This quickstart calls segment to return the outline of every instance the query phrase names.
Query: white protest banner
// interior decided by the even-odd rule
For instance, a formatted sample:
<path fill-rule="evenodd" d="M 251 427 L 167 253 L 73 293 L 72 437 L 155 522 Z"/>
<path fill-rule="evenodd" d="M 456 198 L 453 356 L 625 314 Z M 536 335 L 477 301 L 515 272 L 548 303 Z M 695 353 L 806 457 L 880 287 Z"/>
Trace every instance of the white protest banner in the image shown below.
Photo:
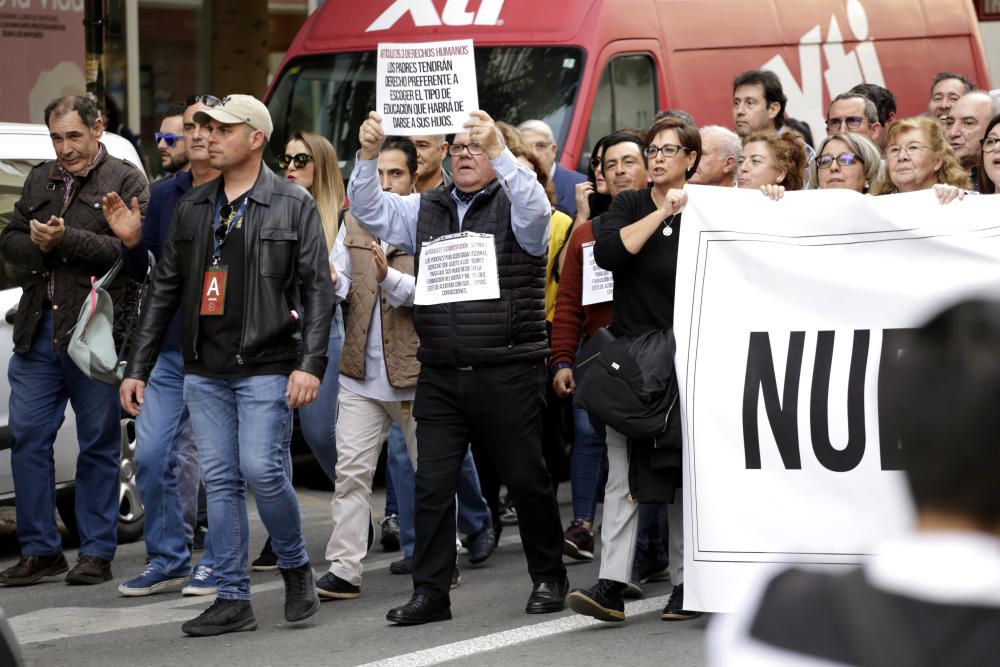
<path fill-rule="evenodd" d="M 411 44 L 382 43 L 378 44 L 376 76 L 376 109 L 382 116 L 383 127 L 387 135 L 440 134 L 463 132 L 462 126 L 469 118 L 469 112 L 479 108 L 473 41 L 467 40 Z"/>
<path fill-rule="evenodd" d="M 613 300 L 614 282 L 612 272 L 598 266 L 594 258 L 594 249 L 595 241 L 582 244 L 583 258 L 583 278 L 582 305 L 590 305 Z"/>
<path fill-rule="evenodd" d="M 684 431 L 685 608 L 729 612 L 757 577 L 781 564 L 804 563 L 841 567 L 861 561 L 882 540 L 904 530 L 913 516 L 905 489 L 898 438 L 879 416 L 880 370 L 899 356 L 901 330 L 917 327 L 941 309 L 972 296 L 1000 298 L 1000 196 L 973 196 L 942 206 L 931 191 L 876 197 L 841 190 L 788 193 L 777 203 L 755 191 L 692 186 L 684 213 L 679 252 L 674 317 Z"/>
<path fill-rule="evenodd" d="M 424 243 L 421 248 L 414 303 L 418 305 L 434 305 L 444 303 L 500 298 L 499 280 L 493 235 L 465 232 L 437 237 L 432 241 Z"/>

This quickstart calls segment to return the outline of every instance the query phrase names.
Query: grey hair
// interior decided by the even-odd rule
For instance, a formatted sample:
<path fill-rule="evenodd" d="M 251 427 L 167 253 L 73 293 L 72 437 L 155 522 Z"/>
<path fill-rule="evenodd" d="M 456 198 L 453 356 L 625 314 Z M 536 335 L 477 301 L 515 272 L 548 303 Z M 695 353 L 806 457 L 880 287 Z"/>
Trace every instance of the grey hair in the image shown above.
<path fill-rule="evenodd" d="M 881 153 L 877 146 L 864 135 L 853 133 L 836 133 L 826 137 L 816 149 L 816 158 L 812 160 L 808 168 L 809 189 L 815 189 L 819 187 L 818 178 L 818 161 L 826 147 L 832 140 L 838 140 L 848 145 L 853 153 L 860 158 L 864 168 L 865 177 L 869 189 L 883 177 L 885 168 L 882 159 Z"/>
<path fill-rule="evenodd" d="M 729 157 L 739 157 L 742 150 L 742 140 L 737 134 L 728 128 L 717 125 L 705 125 L 698 130 L 704 135 L 707 133 L 713 133 L 721 136 L 720 148 L 721 158 L 726 159 Z"/>
<path fill-rule="evenodd" d="M 859 99 L 864 102 L 865 114 L 866 120 L 872 125 L 879 122 L 877 107 L 872 100 L 859 93 L 847 92 L 838 95 L 833 99 L 828 107 L 827 114 L 827 118 L 829 118 L 831 108 L 836 101 L 855 99 Z"/>
<path fill-rule="evenodd" d="M 539 133 L 545 136 L 550 143 L 555 143 L 554 135 L 550 126 L 542 120 L 532 119 L 523 122 L 517 126 L 518 132 L 531 131 Z"/>

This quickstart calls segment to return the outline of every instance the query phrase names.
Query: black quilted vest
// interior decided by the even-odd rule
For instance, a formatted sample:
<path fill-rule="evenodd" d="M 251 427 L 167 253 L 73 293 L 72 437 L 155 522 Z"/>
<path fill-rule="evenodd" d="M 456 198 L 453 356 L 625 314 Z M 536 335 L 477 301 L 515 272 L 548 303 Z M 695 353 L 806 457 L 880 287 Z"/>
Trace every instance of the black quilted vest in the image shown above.
<path fill-rule="evenodd" d="M 460 229 L 457 208 L 449 188 L 440 188 L 422 194 L 417 227 L 417 268 L 422 244 L 434 238 L 462 231 L 490 234 L 494 236 L 499 276 L 500 298 L 429 306 L 414 306 L 413 322 L 420 339 L 418 359 L 424 365 L 445 367 L 484 366 L 545 358 L 548 353 L 544 299 L 546 256 L 534 257 L 525 252 L 518 244 L 511 225 L 510 201 L 496 179 L 473 202 L 467 211 Z"/>

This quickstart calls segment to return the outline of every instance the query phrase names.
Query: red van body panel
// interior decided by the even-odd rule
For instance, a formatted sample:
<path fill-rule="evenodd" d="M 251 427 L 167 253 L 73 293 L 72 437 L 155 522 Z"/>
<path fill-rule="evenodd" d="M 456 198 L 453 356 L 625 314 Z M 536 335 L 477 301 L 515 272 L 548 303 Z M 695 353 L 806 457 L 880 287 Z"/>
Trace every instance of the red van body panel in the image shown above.
<path fill-rule="evenodd" d="M 699 124 L 731 125 L 732 78 L 744 69 L 768 68 L 780 75 L 788 100 L 787 114 L 809 123 L 817 140 L 824 136 L 823 120 L 830 98 L 863 81 L 884 85 L 895 93 L 900 117 L 926 112 L 931 80 L 936 72 L 948 70 L 964 73 L 986 83 L 988 75 L 974 8 L 968 0 L 625 0 L 368 0 L 364 2 L 327 1 L 308 19 L 288 51 L 274 82 L 278 82 L 291 61 L 310 55 L 374 50 L 379 42 L 416 42 L 472 38 L 478 46 L 576 46 L 585 50 L 576 104 L 562 142 L 561 163 L 573 169 L 591 146 L 584 145 L 598 87 L 608 62 L 620 53 L 648 53 L 656 65 L 656 98 L 660 108 L 681 108 L 691 113 Z M 486 109 L 502 120 L 504 109 Z"/>

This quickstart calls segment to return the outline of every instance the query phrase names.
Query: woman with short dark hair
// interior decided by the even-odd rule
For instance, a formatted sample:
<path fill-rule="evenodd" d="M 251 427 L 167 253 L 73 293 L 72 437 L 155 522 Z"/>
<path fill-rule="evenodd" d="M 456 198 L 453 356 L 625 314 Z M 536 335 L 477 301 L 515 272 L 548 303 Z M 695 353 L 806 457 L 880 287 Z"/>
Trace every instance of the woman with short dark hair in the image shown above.
<path fill-rule="evenodd" d="M 683 189 L 687 179 L 695 173 L 701 154 L 701 139 L 697 127 L 668 116 L 656 122 L 647 134 L 645 153 L 652 187 L 620 193 L 603 219 L 594 248 L 596 264 L 614 273 L 614 293 L 611 332 L 617 336 L 636 336 L 673 327 L 673 301 L 681 211 L 687 197 Z M 637 533 L 639 502 L 672 502 L 668 507 L 670 573 L 675 589 L 661 617 L 665 620 L 682 620 L 698 615 L 683 609 L 683 531 L 680 488 L 681 441 L 669 443 L 667 473 L 652 484 L 630 484 L 630 466 L 642 466 L 641 461 L 650 461 L 652 440 L 633 439 L 609 426 L 607 430 L 608 471 L 602 528 L 602 553 L 599 580 L 590 589 L 573 591 L 567 601 L 575 612 L 607 621 L 625 620 L 623 594 L 630 580 Z"/>

